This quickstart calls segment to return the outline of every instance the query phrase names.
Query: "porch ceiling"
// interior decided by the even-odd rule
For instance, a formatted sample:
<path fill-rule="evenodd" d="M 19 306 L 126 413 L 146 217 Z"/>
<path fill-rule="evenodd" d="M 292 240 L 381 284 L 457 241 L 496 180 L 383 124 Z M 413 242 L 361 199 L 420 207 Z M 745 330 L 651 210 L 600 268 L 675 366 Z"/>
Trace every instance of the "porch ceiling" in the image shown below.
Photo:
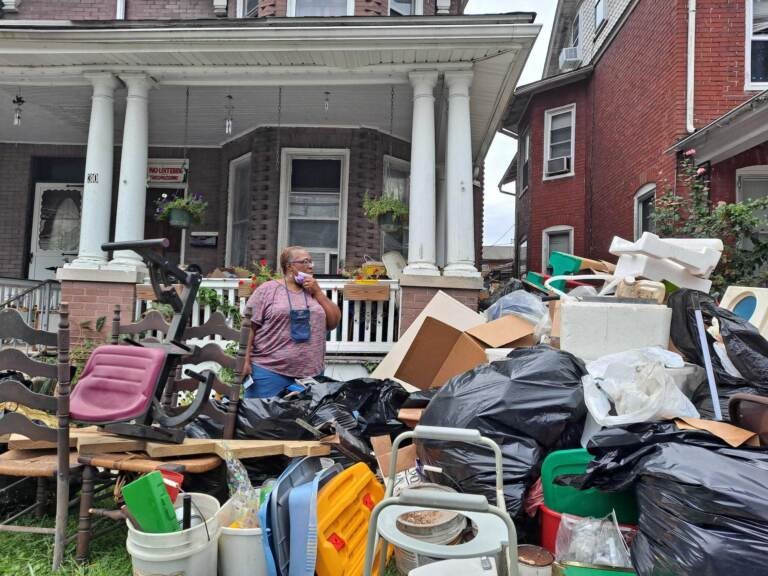
<path fill-rule="evenodd" d="M 532 13 L 492 16 L 393 18 L 285 19 L 250 20 L 236 23 L 216 21 L 195 22 L 44 26 L 7 21 L 0 24 L 0 141 L 86 143 L 90 109 L 90 88 L 82 73 L 93 71 L 145 71 L 158 82 L 150 97 L 150 144 L 156 146 L 183 145 L 185 89 L 190 86 L 189 146 L 217 146 L 227 139 L 223 133 L 225 95 L 234 97 L 235 133 L 277 122 L 277 86 L 283 86 L 282 124 L 368 126 L 389 132 L 390 86 L 395 88 L 395 113 L 392 124 L 393 134 L 410 141 L 411 93 L 407 72 L 418 69 L 452 70 L 473 66 L 475 76 L 471 91 L 472 143 L 475 160 L 484 158 L 540 26 L 532 23 Z M 14 98 L 20 86 L 26 102 L 22 127 L 10 127 Z M 124 93 L 117 93 L 115 126 L 120 137 L 124 112 Z M 325 91 L 330 92 L 328 113 L 324 108 Z"/>

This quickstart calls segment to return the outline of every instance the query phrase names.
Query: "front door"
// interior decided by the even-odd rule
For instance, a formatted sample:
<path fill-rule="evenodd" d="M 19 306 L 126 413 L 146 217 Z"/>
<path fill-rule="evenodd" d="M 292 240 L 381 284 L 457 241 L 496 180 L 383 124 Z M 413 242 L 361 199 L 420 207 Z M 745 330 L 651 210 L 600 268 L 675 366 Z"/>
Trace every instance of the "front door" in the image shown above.
<path fill-rule="evenodd" d="M 83 185 L 76 184 L 37 183 L 35 189 L 30 255 L 29 279 L 39 280 L 51 279 L 55 278 L 56 269 L 73 260 L 78 255 Z"/>

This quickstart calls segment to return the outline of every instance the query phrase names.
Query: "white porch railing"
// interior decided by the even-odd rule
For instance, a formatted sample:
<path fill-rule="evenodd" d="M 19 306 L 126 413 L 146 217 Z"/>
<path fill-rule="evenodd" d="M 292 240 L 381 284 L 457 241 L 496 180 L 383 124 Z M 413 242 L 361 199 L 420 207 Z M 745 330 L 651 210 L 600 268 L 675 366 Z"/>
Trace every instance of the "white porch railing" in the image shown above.
<path fill-rule="evenodd" d="M 385 301 L 349 301 L 344 299 L 343 290 L 346 280 L 323 280 L 318 281 L 329 299 L 338 305 L 342 312 L 341 324 L 327 335 L 327 353 L 332 355 L 355 354 L 386 354 L 397 339 L 398 331 L 398 306 L 399 284 L 395 281 L 381 281 L 389 285 L 389 299 Z M 204 279 L 200 287 L 214 289 L 220 300 L 230 306 L 236 306 L 244 315 L 247 298 L 237 296 L 238 279 Z M 207 321 L 211 314 L 211 306 L 203 305 L 198 300 L 194 303 L 191 324 L 197 327 Z M 150 307 L 151 300 L 136 298 L 135 319 L 139 319 Z"/>

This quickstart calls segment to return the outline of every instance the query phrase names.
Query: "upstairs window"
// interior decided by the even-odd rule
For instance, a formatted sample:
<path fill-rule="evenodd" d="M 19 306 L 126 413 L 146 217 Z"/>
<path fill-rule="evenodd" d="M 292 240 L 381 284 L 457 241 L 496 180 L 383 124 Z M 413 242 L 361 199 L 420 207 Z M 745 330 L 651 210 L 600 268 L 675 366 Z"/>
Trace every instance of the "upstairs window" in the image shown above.
<path fill-rule="evenodd" d="M 762 88 L 768 85 L 768 0 L 747 0 L 747 32 L 746 63 L 747 85 L 760 84 Z"/>
<path fill-rule="evenodd" d="M 655 199 L 656 185 L 652 183 L 642 186 L 635 195 L 635 206 L 634 210 L 635 216 L 635 239 L 639 239 L 644 232 L 648 232 L 655 233 Z"/>
<path fill-rule="evenodd" d="M 414 4 L 413 0 L 389 0 L 389 16 L 410 16 L 415 14 L 415 12 L 413 4 Z"/>
<path fill-rule="evenodd" d="M 323 17 L 354 16 L 354 0 L 288 0 L 287 15 L 290 17 Z"/>
<path fill-rule="evenodd" d="M 519 158 L 518 176 L 520 180 L 520 188 L 521 194 L 528 189 L 530 180 L 530 131 L 527 131 L 520 139 L 518 158 Z"/>
<path fill-rule="evenodd" d="M 574 165 L 575 115 L 575 103 L 559 108 L 545 111 L 545 136 L 544 159 L 544 180 L 574 175 Z"/>
<path fill-rule="evenodd" d="M 571 32 L 571 47 L 579 47 L 580 25 L 580 20 L 578 12 L 573 21 Z"/>
<path fill-rule="evenodd" d="M 605 8 L 605 0 L 596 0 L 594 8 L 595 24 L 594 28 L 595 30 L 595 35 L 599 34 L 606 21 Z"/>
<path fill-rule="evenodd" d="M 260 0 L 245 0 L 244 8 L 246 17 L 258 17 L 258 12 L 259 4 Z"/>

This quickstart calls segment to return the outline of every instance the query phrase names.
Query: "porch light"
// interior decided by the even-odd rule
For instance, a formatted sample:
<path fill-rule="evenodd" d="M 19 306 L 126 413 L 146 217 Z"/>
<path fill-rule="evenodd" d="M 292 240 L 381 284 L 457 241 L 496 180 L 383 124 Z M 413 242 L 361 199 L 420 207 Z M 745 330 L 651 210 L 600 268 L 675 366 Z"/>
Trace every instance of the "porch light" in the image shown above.
<path fill-rule="evenodd" d="M 226 113 L 225 116 L 225 135 L 232 135 L 233 119 L 233 111 L 234 109 L 233 98 L 231 95 L 227 95 L 226 98 L 227 100 L 225 106 Z"/>
<path fill-rule="evenodd" d="M 22 119 L 22 106 L 25 102 L 21 95 L 21 91 L 19 91 L 15 98 L 14 98 L 12 102 L 15 106 L 13 116 L 13 126 L 20 126 Z"/>

